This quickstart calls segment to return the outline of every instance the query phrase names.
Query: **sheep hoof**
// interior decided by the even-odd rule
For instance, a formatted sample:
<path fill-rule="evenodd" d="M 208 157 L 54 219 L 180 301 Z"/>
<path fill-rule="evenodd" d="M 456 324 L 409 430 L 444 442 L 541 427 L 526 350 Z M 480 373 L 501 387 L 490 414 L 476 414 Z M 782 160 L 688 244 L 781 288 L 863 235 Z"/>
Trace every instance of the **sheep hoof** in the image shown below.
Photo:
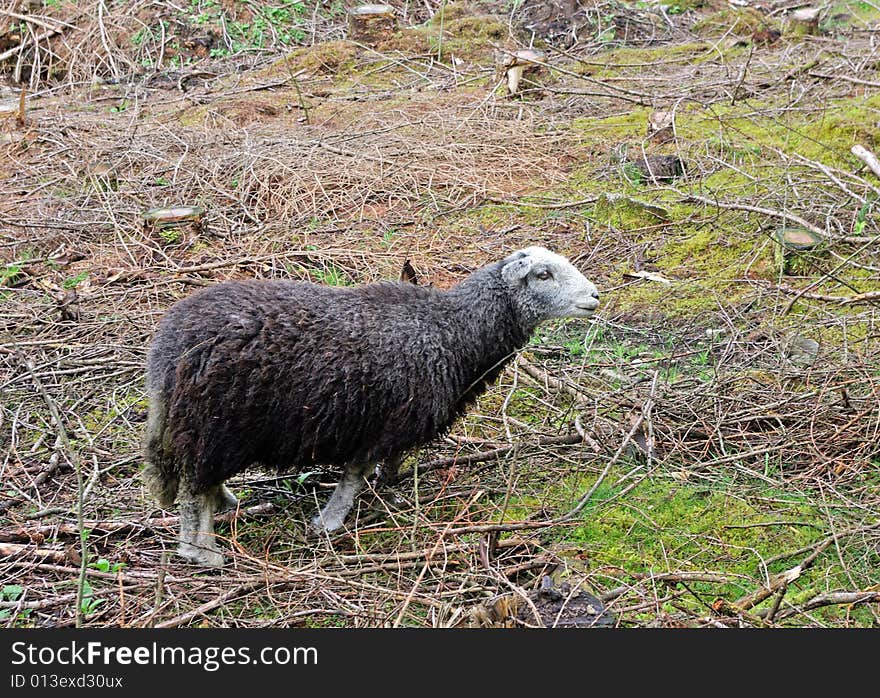
<path fill-rule="evenodd" d="M 385 506 L 392 510 L 400 510 L 410 505 L 406 498 L 405 498 L 398 493 L 393 491 L 390 491 L 383 494 L 382 499 Z"/>
<path fill-rule="evenodd" d="M 202 548 L 198 548 L 190 545 L 181 545 L 178 549 L 178 554 L 189 562 L 203 567 L 218 568 L 222 567 L 224 563 L 224 556 L 219 551 Z"/>
<path fill-rule="evenodd" d="M 320 535 L 332 533 L 337 530 L 342 526 L 343 522 L 342 520 L 337 521 L 330 518 L 325 518 L 320 515 L 322 514 L 316 514 L 311 520 L 311 532 L 317 535 Z"/>

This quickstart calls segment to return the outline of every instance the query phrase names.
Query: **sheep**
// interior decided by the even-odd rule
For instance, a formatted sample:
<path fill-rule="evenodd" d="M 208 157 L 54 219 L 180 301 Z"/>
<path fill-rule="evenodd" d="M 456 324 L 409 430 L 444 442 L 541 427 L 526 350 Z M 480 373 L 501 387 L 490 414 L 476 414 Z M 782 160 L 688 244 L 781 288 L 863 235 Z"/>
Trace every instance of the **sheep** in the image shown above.
<path fill-rule="evenodd" d="M 340 529 L 371 469 L 378 466 L 381 480 L 392 481 L 405 454 L 446 432 L 467 407 L 493 382 L 541 323 L 551 318 L 590 317 L 598 307 L 598 290 L 567 259 L 541 247 L 528 247 L 475 271 L 448 290 L 388 281 L 353 287 L 330 287 L 289 280 L 228 281 L 204 288 L 174 304 L 164 315 L 147 353 L 146 378 L 149 404 L 145 443 L 145 484 L 162 507 L 170 509 L 177 498 L 180 516 L 178 554 L 195 565 L 221 567 L 224 561 L 213 534 L 213 513 L 238 503 L 223 481 L 253 465 L 287 471 L 321 465 L 343 466 L 344 474 L 327 502 L 310 523 L 320 535 Z"/>

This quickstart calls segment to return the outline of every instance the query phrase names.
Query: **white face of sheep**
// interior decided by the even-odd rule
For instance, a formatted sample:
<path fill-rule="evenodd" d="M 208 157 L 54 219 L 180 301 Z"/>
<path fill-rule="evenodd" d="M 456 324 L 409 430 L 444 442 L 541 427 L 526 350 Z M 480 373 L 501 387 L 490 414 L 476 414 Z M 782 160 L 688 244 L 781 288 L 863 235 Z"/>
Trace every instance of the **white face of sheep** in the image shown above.
<path fill-rule="evenodd" d="M 598 289 L 565 258 L 542 247 L 529 247 L 515 253 L 506 259 L 502 269 L 502 278 L 515 289 L 522 308 L 541 320 L 553 318 L 590 317 L 600 303 Z"/>

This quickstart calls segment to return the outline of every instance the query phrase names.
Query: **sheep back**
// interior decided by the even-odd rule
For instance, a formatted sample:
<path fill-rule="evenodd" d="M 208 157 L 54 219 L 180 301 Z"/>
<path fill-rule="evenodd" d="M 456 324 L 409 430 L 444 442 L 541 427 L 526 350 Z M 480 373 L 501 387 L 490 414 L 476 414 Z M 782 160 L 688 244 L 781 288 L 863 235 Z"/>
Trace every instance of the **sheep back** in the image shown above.
<path fill-rule="evenodd" d="M 530 334 L 509 313 L 509 307 L 488 269 L 458 294 L 400 283 L 385 282 L 354 288 L 332 288 L 291 281 L 226 282 L 200 291 L 178 302 L 165 314 L 148 355 L 147 380 L 151 401 L 165 409 L 164 419 L 154 419 L 164 431 L 150 439 L 159 450 L 156 459 L 193 474 L 197 488 L 208 488 L 255 463 L 283 470 L 321 464 L 345 465 L 383 461 L 428 442 L 445 431 L 496 376 Z"/>

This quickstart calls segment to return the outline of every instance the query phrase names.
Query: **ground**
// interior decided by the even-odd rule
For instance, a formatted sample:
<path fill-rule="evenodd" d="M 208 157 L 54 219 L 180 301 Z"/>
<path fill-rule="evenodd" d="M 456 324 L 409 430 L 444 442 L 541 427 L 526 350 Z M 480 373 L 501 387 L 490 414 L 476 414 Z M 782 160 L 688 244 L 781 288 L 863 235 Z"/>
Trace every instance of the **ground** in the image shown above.
<path fill-rule="evenodd" d="M 880 153 L 880 8 L 872 2 L 826 2 L 815 19 L 798 21 L 793 3 L 699 0 L 663 5 L 647 2 L 433 2 L 399 5 L 398 29 L 352 42 L 341 3 L 191 1 L 187 4 L 45 0 L 41 8 L 0 2 L 0 324 L 0 622 L 10 626 L 440 626 L 481 624 L 502 598 L 536 598 L 546 575 L 575 599 L 582 590 L 605 604 L 602 626 L 867 627 L 880 621 L 880 328 L 880 233 L 876 217 L 880 178 L 851 148 Z M 597 318 L 545 324 L 498 382 L 448 435 L 408 459 L 399 484 L 361 496 L 346 531 L 326 541 L 306 538 L 306 523 L 339 476 L 331 470 L 280 476 L 254 471 L 231 481 L 242 508 L 217 526 L 228 560 L 221 572 L 205 572 L 175 559 L 176 512 L 159 510 L 138 479 L 146 405 L 142 362 L 159 317 L 174 301 L 198 287 L 227 278 L 295 278 L 337 285 L 397 278 L 407 259 L 421 283 L 447 287 L 487 262 L 534 243 L 568 255 L 602 290 Z M 499 60 L 529 46 L 543 52 L 542 64 L 510 96 Z M 203 207 L 200 224 L 144 225 L 144 211 L 171 206 Z M 779 235 L 788 227 L 814 233 L 820 244 L 809 250 L 781 248 Z M 537 624 L 526 611 L 502 625 Z M 664 177 L 656 163 L 675 164 Z"/>

